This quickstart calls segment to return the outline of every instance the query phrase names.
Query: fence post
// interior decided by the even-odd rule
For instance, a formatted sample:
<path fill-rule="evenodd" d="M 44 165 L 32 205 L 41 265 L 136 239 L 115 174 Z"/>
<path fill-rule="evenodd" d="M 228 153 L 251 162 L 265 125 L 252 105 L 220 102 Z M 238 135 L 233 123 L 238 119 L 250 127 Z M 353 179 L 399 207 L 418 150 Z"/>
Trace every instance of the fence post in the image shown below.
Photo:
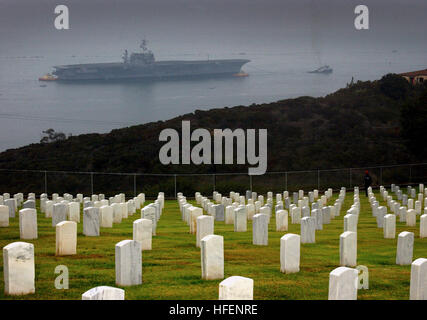
<path fill-rule="evenodd" d="M 176 200 L 177 196 L 177 181 L 176 174 L 174 174 L 174 197 Z"/>
<path fill-rule="evenodd" d="M 216 177 L 214 173 L 213 175 L 213 191 L 217 190 L 216 189 Z"/>
<path fill-rule="evenodd" d="M 93 172 L 91 172 L 91 195 L 93 195 Z"/>
<path fill-rule="evenodd" d="M 45 190 L 46 195 L 47 193 L 47 171 L 44 171 L 44 181 L 45 189 L 44 187 Z"/>

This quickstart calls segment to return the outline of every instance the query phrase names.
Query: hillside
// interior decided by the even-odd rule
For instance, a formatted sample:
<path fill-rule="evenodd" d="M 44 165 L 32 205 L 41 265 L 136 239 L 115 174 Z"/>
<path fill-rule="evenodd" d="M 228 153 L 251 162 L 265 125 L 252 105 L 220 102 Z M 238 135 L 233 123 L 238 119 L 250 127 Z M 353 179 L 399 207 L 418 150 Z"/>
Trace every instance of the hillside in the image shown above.
<path fill-rule="evenodd" d="M 75 171 L 158 173 L 213 172 L 247 172 L 246 166 L 216 165 L 196 165 L 165 166 L 160 163 L 158 156 L 160 147 L 165 143 L 158 141 L 160 131 L 165 128 L 174 128 L 181 133 L 181 120 L 190 120 L 192 130 L 199 128 L 213 129 L 238 128 L 268 128 L 268 171 L 298 170 L 336 168 L 415 162 L 422 160 L 416 150 L 408 148 L 402 133 L 401 105 L 417 104 L 426 87 L 411 87 L 404 79 L 394 75 L 387 75 L 380 80 L 372 82 L 358 82 L 336 92 L 320 98 L 304 97 L 279 101 L 267 104 L 257 104 L 204 111 L 197 110 L 193 113 L 183 115 L 167 121 L 161 121 L 114 130 L 107 134 L 88 134 L 73 136 L 59 142 L 32 144 L 21 148 L 8 150 L 0 154 L 0 168 Z"/>

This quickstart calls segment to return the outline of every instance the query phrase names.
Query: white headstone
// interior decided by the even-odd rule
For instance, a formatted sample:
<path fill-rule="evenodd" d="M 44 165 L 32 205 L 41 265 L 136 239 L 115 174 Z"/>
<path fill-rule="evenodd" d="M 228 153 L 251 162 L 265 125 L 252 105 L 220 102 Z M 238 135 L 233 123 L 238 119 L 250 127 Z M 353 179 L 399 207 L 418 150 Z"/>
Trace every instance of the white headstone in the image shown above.
<path fill-rule="evenodd" d="M 116 284 L 120 286 L 125 286 L 138 285 L 142 283 L 142 264 L 141 245 L 138 241 L 132 240 L 123 240 L 115 245 L 115 264 Z"/>
<path fill-rule="evenodd" d="M 53 214 L 53 208 L 54 202 L 49 200 L 47 202 L 46 200 L 45 207 L 45 217 L 47 218 L 51 218 Z"/>
<path fill-rule="evenodd" d="M 190 213 L 190 233 L 193 234 L 197 234 L 197 219 L 198 217 L 203 215 L 203 210 L 200 208 L 196 207 L 192 207 L 188 209 Z"/>
<path fill-rule="evenodd" d="M 417 258 L 411 265 L 411 269 L 410 292 L 410 300 L 427 300 L 427 259 L 423 258 Z"/>
<path fill-rule="evenodd" d="M 19 211 L 19 221 L 20 235 L 20 239 L 26 239 L 28 240 L 33 239 L 37 239 L 38 235 L 37 230 L 37 214 L 36 209 L 26 208 Z"/>
<path fill-rule="evenodd" d="M 57 203 L 53 205 L 52 220 L 52 226 L 55 227 L 59 222 L 66 221 L 67 219 L 67 213 L 68 205 L 67 205 L 63 203 Z"/>
<path fill-rule="evenodd" d="M 299 272 L 300 258 L 300 236 L 295 234 L 289 233 L 281 237 L 280 244 L 280 269 L 282 273 L 292 273 Z"/>
<path fill-rule="evenodd" d="M 414 209 L 417 215 L 420 215 L 421 213 L 421 204 L 422 204 L 418 199 L 416 202 L 415 200 L 415 205 Z"/>
<path fill-rule="evenodd" d="M 219 204 L 213 206 L 215 213 L 215 220 L 218 221 L 224 221 L 224 205 L 220 204 Z"/>
<path fill-rule="evenodd" d="M 83 209 L 89 207 L 93 207 L 95 206 L 93 201 L 84 201 L 83 205 Z"/>
<path fill-rule="evenodd" d="M 10 218 L 14 218 L 15 217 L 16 209 L 16 201 L 17 200 L 8 198 L 4 200 L 4 205 L 8 206 L 9 208 L 9 216 Z"/>
<path fill-rule="evenodd" d="M 397 250 L 396 259 L 396 264 L 399 265 L 409 265 L 412 263 L 413 251 L 414 237 L 414 233 L 405 231 L 401 232 L 398 236 Z"/>
<path fill-rule="evenodd" d="M 288 211 L 286 210 L 280 210 L 276 212 L 276 231 L 287 231 L 288 229 Z"/>
<path fill-rule="evenodd" d="M 350 268 L 344 267 L 338 267 L 331 272 L 329 276 L 329 285 L 328 300 L 357 300 L 357 295 L 358 285 L 357 287 L 358 279 L 358 270 Z"/>
<path fill-rule="evenodd" d="M 246 204 L 246 209 L 248 217 L 246 217 L 250 220 L 253 220 L 253 216 L 256 214 L 255 211 L 255 206 L 252 204 L 248 204 L 247 206 Z"/>
<path fill-rule="evenodd" d="M 399 222 L 406 222 L 406 215 L 407 211 L 405 206 L 401 206 L 399 209 Z"/>
<path fill-rule="evenodd" d="M 301 243 L 315 243 L 315 233 L 316 221 L 314 217 L 303 217 L 301 220 Z"/>
<path fill-rule="evenodd" d="M 406 225 L 412 227 L 416 227 L 416 214 L 415 210 L 411 209 L 408 209 L 406 215 Z"/>
<path fill-rule="evenodd" d="M 99 236 L 100 234 L 100 212 L 99 208 L 93 207 L 88 207 L 83 210 L 83 234 L 87 236 Z"/>
<path fill-rule="evenodd" d="M 307 206 L 303 206 L 301 209 L 302 217 L 309 217 L 310 215 L 310 208 Z"/>
<path fill-rule="evenodd" d="M 8 227 L 9 225 L 9 207 L 4 205 L 0 205 L 0 227 Z"/>
<path fill-rule="evenodd" d="M 237 232 L 246 232 L 247 230 L 247 217 L 246 208 L 244 207 L 239 207 L 233 211 L 235 216 L 234 221 L 234 231 Z"/>
<path fill-rule="evenodd" d="M 113 221 L 114 211 L 113 207 L 112 207 L 108 205 L 104 205 L 99 208 L 100 216 L 100 227 L 107 228 L 112 228 L 113 226 Z"/>
<path fill-rule="evenodd" d="M 223 279 L 224 277 L 224 248 L 223 237 L 218 235 L 209 235 L 201 239 L 201 259 L 202 279 L 206 280 Z"/>
<path fill-rule="evenodd" d="M 331 218 L 331 211 L 329 206 L 327 206 L 322 208 L 322 219 L 323 219 L 322 223 L 325 224 L 330 224 Z"/>
<path fill-rule="evenodd" d="M 32 209 L 36 209 L 36 204 L 34 200 L 28 200 L 24 202 L 23 205 L 23 209 L 28 208 Z"/>
<path fill-rule="evenodd" d="M 226 206 L 225 211 L 225 224 L 234 224 L 234 210 L 233 206 Z"/>
<path fill-rule="evenodd" d="M 322 230 L 323 228 L 323 218 L 321 209 L 315 209 L 313 210 L 312 211 L 312 217 L 316 218 L 315 219 L 316 225 L 316 230 Z"/>
<path fill-rule="evenodd" d="M 76 254 L 77 238 L 77 223 L 73 221 L 64 221 L 56 224 L 56 255 L 60 256 L 67 255 L 72 255 Z"/>
<path fill-rule="evenodd" d="M 7 245 L 3 248 L 4 278 L 4 289 L 6 295 L 23 295 L 35 293 L 35 274 L 34 251 L 34 244 L 23 242 L 14 242 Z"/>
<path fill-rule="evenodd" d="M 253 300 L 253 283 L 254 283 L 253 279 L 248 278 L 239 276 L 231 276 L 224 280 L 219 284 L 219 300 Z"/>
<path fill-rule="evenodd" d="M 119 204 L 121 211 L 122 215 L 122 219 L 127 219 L 128 217 L 128 211 L 127 204 L 124 202 L 123 202 L 119 203 Z"/>
<path fill-rule="evenodd" d="M 421 215 L 420 220 L 420 238 L 427 238 L 427 213 Z"/>
<path fill-rule="evenodd" d="M 196 247 L 200 247 L 200 242 L 205 236 L 214 234 L 214 219 L 212 216 L 202 215 L 203 216 L 198 216 L 196 220 L 197 227 L 196 234 Z"/>
<path fill-rule="evenodd" d="M 342 266 L 355 267 L 357 264 L 357 232 L 346 231 L 340 235 L 340 265 Z"/>
<path fill-rule="evenodd" d="M 73 221 L 79 223 L 80 221 L 80 204 L 77 202 L 71 202 L 69 203 L 68 204 L 68 219 L 69 221 Z"/>
<path fill-rule="evenodd" d="M 114 203 L 111 204 L 111 206 L 113 209 L 113 223 L 121 223 L 123 217 L 122 210 L 122 209 L 119 203 L 114 202 Z"/>
<path fill-rule="evenodd" d="M 387 213 L 387 208 L 384 206 L 380 206 L 379 208 L 378 206 L 376 219 L 377 221 L 377 227 L 379 228 L 383 228 L 384 218 L 384 217 Z"/>
<path fill-rule="evenodd" d="M 291 210 L 291 223 L 294 224 L 299 224 L 301 219 L 301 208 L 299 207 L 293 207 Z"/>
<path fill-rule="evenodd" d="M 385 239 L 394 239 L 396 234 L 396 216 L 393 214 L 387 214 L 384 218 L 383 234 Z"/>
<path fill-rule="evenodd" d="M 133 240 L 138 241 L 141 245 L 141 250 L 151 250 L 152 248 L 152 220 L 148 219 L 138 219 L 133 222 Z"/>
<path fill-rule="evenodd" d="M 144 219 L 148 219 L 152 221 L 152 235 L 155 236 L 156 234 L 157 224 L 156 211 L 154 207 L 152 206 L 146 206 L 141 209 L 141 218 Z"/>
<path fill-rule="evenodd" d="M 107 286 L 99 286 L 89 290 L 82 294 L 82 300 L 124 300 L 125 296 L 125 292 L 123 289 Z"/>
<path fill-rule="evenodd" d="M 253 244 L 256 245 L 268 245 L 268 226 L 269 216 L 266 214 L 255 214 L 253 218 Z"/>

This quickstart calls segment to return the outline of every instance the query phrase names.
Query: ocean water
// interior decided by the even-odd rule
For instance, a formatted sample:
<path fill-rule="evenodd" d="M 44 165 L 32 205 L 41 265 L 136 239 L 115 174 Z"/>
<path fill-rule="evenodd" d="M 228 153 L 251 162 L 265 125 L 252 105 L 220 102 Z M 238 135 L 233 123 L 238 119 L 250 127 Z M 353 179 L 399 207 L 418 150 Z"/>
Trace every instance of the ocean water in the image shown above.
<path fill-rule="evenodd" d="M 205 110 L 219 107 L 265 103 L 304 95 L 323 96 L 345 86 L 353 76 L 355 80 L 374 80 L 389 72 L 401 72 L 423 68 L 427 65 L 425 55 L 417 52 L 355 52 L 351 55 L 329 55 L 328 63 L 334 68 L 334 73 L 327 75 L 306 73 L 318 66 L 314 54 L 307 52 L 280 52 L 274 53 L 246 52 L 245 55 L 233 54 L 224 57 L 245 57 L 252 61 L 242 68 L 248 73 L 249 77 L 230 77 L 220 78 L 165 81 L 111 83 L 105 82 L 90 83 L 38 82 L 38 77 L 51 70 L 53 58 L 48 56 L 38 56 L 0 57 L 0 67 L 2 71 L 0 77 L 0 150 L 12 148 L 39 141 L 43 130 L 50 128 L 69 134 L 96 132 L 108 132 L 112 129 L 160 120 L 165 120 L 200 109 Z M 56 57 L 57 63 L 70 63 L 104 61 L 114 61 L 114 57 L 69 57 Z M 199 55 L 186 55 L 184 59 L 204 59 Z M 176 56 L 169 56 L 164 59 L 179 59 L 184 57 Z"/>
<path fill-rule="evenodd" d="M 47 0 L 35 7 L 34 2 L 3 0 L 0 6 L 0 151 L 38 142 L 42 136 L 42 131 L 50 128 L 72 135 L 92 132 L 105 133 L 117 128 L 168 119 L 200 109 L 204 110 L 256 103 L 265 103 L 304 95 L 323 96 L 345 86 L 352 80 L 375 80 L 390 72 L 397 73 L 427 68 L 427 48 L 424 37 L 425 23 L 406 23 L 411 17 L 401 21 L 391 12 L 382 18 L 389 22 L 379 28 L 372 22 L 373 28 L 379 32 L 356 33 L 352 25 L 353 13 L 352 5 L 345 7 L 343 17 L 338 21 L 329 21 L 326 8 L 322 16 L 311 0 L 305 0 L 307 6 L 295 7 L 297 2 L 268 0 L 263 7 L 257 1 L 246 1 L 244 11 L 239 1 L 229 2 L 218 1 L 218 7 L 206 9 L 216 2 L 198 2 L 186 7 L 187 1 L 158 9 L 153 1 L 149 9 L 136 7 L 139 2 L 127 1 L 119 10 L 114 0 L 101 11 L 91 12 L 85 2 L 76 1 L 81 7 L 69 9 L 74 13 L 70 31 L 56 31 L 52 26 L 53 1 Z M 181 59 L 186 60 L 243 58 L 252 60 L 242 68 L 250 76 L 191 80 L 111 83 L 84 83 L 38 82 L 37 78 L 52 70 L 53 65 L 120 61 L 123 50 L 136 51 L 140 37 L 147 34 L 157 60 Z M 306 73 L 328 63 L 335 71 L 328 75 Z M 393 29 L 393 21 L 399 22 L 408 30 Z M 276 6 L 293 2 L 292 10 L 285 7 L 279 11 Z M 420 12 L 419 8 L 405 6 L 414 13 Z M 399 11 L 399 1 L 392 1 Z"/>

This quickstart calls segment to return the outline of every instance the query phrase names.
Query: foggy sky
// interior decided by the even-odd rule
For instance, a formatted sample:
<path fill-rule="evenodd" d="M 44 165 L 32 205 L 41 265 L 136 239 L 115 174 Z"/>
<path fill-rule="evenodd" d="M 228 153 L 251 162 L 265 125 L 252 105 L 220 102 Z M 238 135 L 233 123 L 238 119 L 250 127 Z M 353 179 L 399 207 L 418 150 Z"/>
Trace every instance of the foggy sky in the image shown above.
<path fill-rule="evenodd" d="M 0 55 L 18 54 L 34 47 L 40 52 L 44 46 L 49 53 L 75 51 L 84 52 L 84 46 L 90 46 L 92 50 L 102 52 L 113 47 L 119 51 L 125 48 L 136 49 L 140 38 L 145 37 L 150 40 L 150 46 L 159 50 L 165 45 L 170 50 L 170 44 L 177 42 L 176 51 L 181 52 L 195 52 L 217 48 L 241 50 L 255 47 L 261 51 L 287 50 L 292 51 L 302 48 L 320 52 L 333 49 L 370 50 L 374 51 L 378 48 L 412 48 L 416 50 L 426 50 L 425 33 L 427 29 L 427 0 L 369 0 L 365 1 L 341 0 L 154 0 L 147 1 L 127 0 L 74 0 L 70 1 L 58 0 L 0 0 Z M 357 31 L 354 27 L 354 7 L 359 4 L 367 4 L 370 10 L 370 31 Z M 54 7 L 59 4 L 66 4 L 70 10 L 70 30 L 60 31 L 54 29 Z"/>

